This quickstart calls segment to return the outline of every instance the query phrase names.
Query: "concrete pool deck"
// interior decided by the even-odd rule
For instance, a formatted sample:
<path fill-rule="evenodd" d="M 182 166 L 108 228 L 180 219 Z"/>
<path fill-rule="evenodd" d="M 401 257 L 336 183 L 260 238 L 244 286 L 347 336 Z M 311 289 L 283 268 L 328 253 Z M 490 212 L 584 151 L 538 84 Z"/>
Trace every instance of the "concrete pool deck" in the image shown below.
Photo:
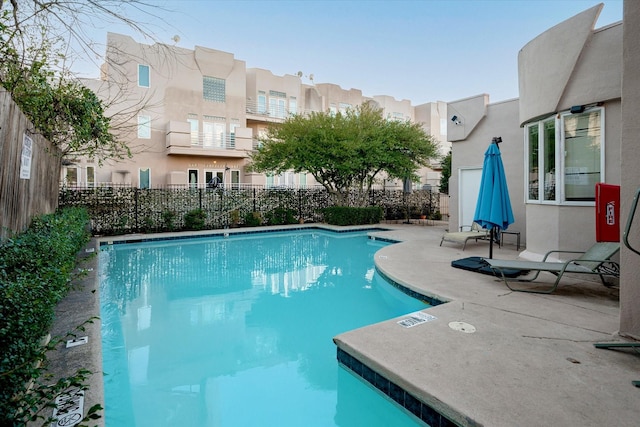
<path fill-rule="evenodd" d="M 640 391 L 630 381 L 640 379 L 640 355 L 632 349 L 622 350 L 595 349 L 593 343 L 620 340 L 615 334 L 619 325 L 618 288 L 606 288 L 599 282 L 564 279 L 556 292 L 550 295 L 512 292 L 497 278 L 450 267 L 451 260 L 472 256 L 488 256 L 488 242 L 468 244 L 464 252 L 461 245 L 445 243 L 439 246 L 444 228 L 407 226 L 397 230 L 375 234 L 404 242 L 383 248 L 376 253 L 376 264 L 380 271 L 409 289 L 450 302 L 425 310 L 437 319 L 407 329 L 399 325 L 398 318 L 339 335 L 335 340 L 339 347 L 371 368 L 411 393 L 456 424 L 463 426 L 525 427 L 530 426 L 640 426 Z M 517 258 L 515 245 L 498 248 L 494 244 L 494 258 Z M 466 333 L 450 328 L 449 322 L 463 322 L 476 328 L 474 333 Z M 547 275 L 551 285 L 555 276 Z"/>
<path fill-rule="evenodd" d="M 405 389 L 459 426 L 564 426 L 637 426 L 640 422 L 640 389 L 632 387 L 631 380 L 640 380 L 640 355 L 632 350 L 607 350 L 594 348 L 593 343 L 620 340 L 615 334 L 619 324 L 618 288 L 606 288 L 598 282 L 582 282 L 566 278 L 554 294 L 543 295 L 512 292 L 497 278 L 450 267 L 451 260 L 472 256 L 488 256 L 487 242 L 469 243 L 463 252 L 462 246 L 445 242 L 439 246 L 446 225 L 425 225 L 381 224 L 393 230 L 372 233 L 377 236 L 403 242 L 382 248 L 374 257 L 378 269 L 397 282 L 415 291 L 448 302 L 425 310 L 437 319 L 406 329 L 396 322 L 403 317 L 379 323 L 339 335 L 334 339 L 340 348 Z M 63 333 L 88 318 L 99 315 L 97 284 L 97 260 L 95 256 L 79 266 L 88 270 L 59 308 L 54 333 Z M 97 320 L 87 328 L 88 344 L 59 351 L 52 360 L 51 371 L 64 373 L 79 366 L 101 373 L 100 326 Z M 92 376 L 85 399 L 85 409 L 98 402 L 104 406 L 101 374 Z M 494 246 L 494 258 L 517 258 L 515 245 Z M 475 333 L 465 333 L 448 327 L 450 322 L 464 322 L 475 327 Z M 99 240 L 132 240 L 150 238 L 147 234 Z M 90 425 L 104 426 L 103 418 Z M 91 244 L 97 250 L 99 241 L 95 238 Z"/>

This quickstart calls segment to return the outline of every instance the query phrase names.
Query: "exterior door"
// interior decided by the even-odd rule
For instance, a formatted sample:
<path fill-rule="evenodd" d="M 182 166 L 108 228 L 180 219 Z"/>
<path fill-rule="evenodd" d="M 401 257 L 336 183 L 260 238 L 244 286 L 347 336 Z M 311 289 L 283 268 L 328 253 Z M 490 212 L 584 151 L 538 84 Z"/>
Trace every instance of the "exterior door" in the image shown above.
<path fill-rule="evenodd" d="M 460 169 L 459 182 L 459 217 L 459 222 L 458 226 L 469 225 L 473 223 L 480 187 L 480 183 L 482 174 L 482 168 Z"/>

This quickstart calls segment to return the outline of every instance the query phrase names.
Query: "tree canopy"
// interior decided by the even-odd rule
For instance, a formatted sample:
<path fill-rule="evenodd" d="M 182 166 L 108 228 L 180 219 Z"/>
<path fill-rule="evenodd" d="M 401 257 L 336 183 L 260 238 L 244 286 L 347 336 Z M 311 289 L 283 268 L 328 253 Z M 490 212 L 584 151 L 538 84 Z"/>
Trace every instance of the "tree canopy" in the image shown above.
<path fill-rule="evenodd" d="M 397 120 L 388 120 L 382 117 L 382 111 L 367 102 L 343 113 L 313 112 L 308 115 L 295 115 L 278 124 L 272 124 L 260 140 L 262 144 L 252 156 L 251 169 L 256 171 L 277 174 L 287 171 L 310 173 L 333 197 L 337 204 L 349 205 L 349 190 L 356 190 L 356 204 L 361 204 L 374 183 L 384 178 L 418 180 L 417 171 L 430 160 L 437 157 L 437 144 L 432 136 L 428 135 L 419 124 Z"/>

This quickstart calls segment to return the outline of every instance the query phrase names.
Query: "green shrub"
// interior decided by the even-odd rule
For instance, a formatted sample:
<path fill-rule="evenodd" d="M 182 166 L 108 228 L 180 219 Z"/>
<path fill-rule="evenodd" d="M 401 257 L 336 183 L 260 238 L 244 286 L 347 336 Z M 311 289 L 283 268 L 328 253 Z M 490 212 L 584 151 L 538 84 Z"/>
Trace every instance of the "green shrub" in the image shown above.
<path fill-rule="evenodd" d="M 48 404 L 54 395 L 70 384 L 75 384 L 89 376 L 87 371 L 79 371 L 75 377 L 61 380 L 56 385 L 45 385 L 37 382 L 46 367 L 46 352 L 52 348 L 52 344 L 46 345 L 41 342 L 50 329 L 54 316 L 55 305 L 68 294 L 78 251 L 87 243 L 90 237 L 87 228 L 89 219 L 86 209 L 68 208 L 55 213 L 34 218 L 28 230 L 4 242 L 0 248 L 0 425 L 25 425 L 27 420 L 35 420 L 39 409 Z M 25 388 L 31 382 L 35 382 L 30 391 Z"/>
<path fill-rule="evenodd" d="M 245 219 L 245 225 L 248 226 L 253 227 L 262 225 L 262 220 L 261 216 L 259 212 L 250 212 L 246 214 Z"/>
<path fill-rule="evenodd" d="M 169 231 L 173 231 L 175 227 L 174 222 L 176 217 L 176 213 L 174 211 L 170 210 L 166 210 L 162 212 L 162 218 L 163 224 L 165 229 Z"/>
<path fill-rule="evenodd" d="M 294 224 L 298 222 L 295 217 L 296 210 L 291 209 L 281 208 L 277 208 L 267 213 L 265 220 L 266 220 L 267 225 L 273 225 Z"/>
<path fill-rule="evenodd" d="M 195 209 L 188 212 L 184 215 L 185 228 L 188 230 L 201 230 L 205 228 L 205 224 L 206 214 L 202 209 Z"/>
<path fill-rule="evenodd" d="M 329 224 L 343 226 L 350 225 L 374 224 L 379 223 L 383 215 L 383 211 L 381 207 L 376 206 L 370 207 L 355 207 L 335 206 L 323 209 L 324 220 Z"/>

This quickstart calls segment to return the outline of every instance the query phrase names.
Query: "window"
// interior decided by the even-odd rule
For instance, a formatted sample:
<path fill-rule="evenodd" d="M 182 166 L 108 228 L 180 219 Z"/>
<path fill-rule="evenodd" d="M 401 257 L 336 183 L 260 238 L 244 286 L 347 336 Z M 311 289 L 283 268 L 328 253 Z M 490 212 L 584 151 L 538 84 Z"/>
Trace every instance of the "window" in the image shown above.
<path fill-rule="evenodd" d="M 297 113 L 297 98 L 295 97 L 290 97 L 289 102 L 289 114 L 292 115 L 296 115 Z"/>
<path fill-rule="evenodd" d="M 337 114 L 337 110 L 338 111 L 335 103 L 330 103 L 329 111 L 331 116 L 335 116 Z"/>
<path fill-rule="evenodd" d="M 231 125 L 230 123 L 229 143 L 229 147 L 227 148 L 235 148 L 235 142 L 236 130 L 239 126 L 240 125 L 236 123 L 232 123 Z"/>
<path fill-rule="evenodd" d="M 269 114 L 271 117 L 284 118 L 286 111 L 286 93 L 271 90 L 269 93 Z"/>
<path fill-rule="evenodd" d="M 146 88 L 150 87 L 150 75 L 149 66 L 147 65 L 138 65 L 138 86 L 141 87 L 146 87 Z"/>
<path fill-rule="evenodd" d="M 240 174 L 239 170 L 232 170 L 230 176 L 231 174 L 231 184 L 233 189 L 237 189 L 240 188 Z"/>
<path fill-rule="evenodd" d="M 214 77 L 203 76 L 203 99 L 209 101 L 222 103 L 226 102 L 226 80 Z"/>
<path fill-rule="evenodd" d="M 527 190 L 528 202 L 574 203 L 595 202 L 595 183 L 604 181 L 603 161 L 604 157 L 604 144 L 602 132 L 604 117 L 604 109 L 594 109 L 587 112 L 576 114 L 565 113 L 527 126 L 525 132 L 527 152 Z"/>
<path fill-rule="evenodd" d="M 563 119 L 564 163 L 565 180 L 564 185 L 564 195 L 566 201 L 595 201 L 595 183 L 603 181 L 602 166 L 602 130 L 601 110 L 575 115 L 564 115 Z"/>
<path fill-rule="evenodd" d="M 150 183 L 150 168 L 142 169 L 143 168 L 139 169 L 139 188 L 142 189 L 147 189 L 151 188 Z"/>
<path fill-rule="evenodd" d="M 198 170 L 196 169 L 189 169 L 188 172 L 188 179 L 189 187 L 192 188 L 197 188 L 198 184 Z"/>
<path fill-rule="evenodd" d="M 213 124 L 214 118 L 211 116 L 204 116 L 203 121 L 203 146 L 213 147 L 214 143 L 214 135 L 215 137 L 214 122 Z"/>
<path fill-rule="evenodd" d="M 267 110 L 266 103 L 266 93 L 263 91 L 259 91 L 258 98 L 258 114 L 266 114 Z"/>
<path fill-rule="evenodd" d="M 78 172 L 78 168 L 76 167 L 66 167 L 65 176 L 65 184 L 69 186 L 78 186 L 79 182 Z"/>
<path fill-rule="evenodd" d="M 86 170 L 87 176 L 87 187 L 91 188 L 95 187 L 95 168 L 92 166 L 87 166 Z"/>
<path fill-rule="evenodd" d="M 150 139 L 151 135 L 151 127 L 150 123 L 151 119 L 150 116 L 142 115 L 138 115 L 138 138 L 143 139 Z"/>
<path fill-rule="evenodd" d="M 351 104 L 341 102 L 340 104 L 339 102 L 339 110 L 342 115 L 344 115 L 348 112 L 346 111 L 352 108 Z"/>
<path fill-rule="evenodd" d="M 194 145 L 198 145 L 199 141 L 199 125 L 198 116 L 199 115 L 190 113 L 187 120 L 189 122 L 190 126 L 190 132 L 191 144 Z"/>

